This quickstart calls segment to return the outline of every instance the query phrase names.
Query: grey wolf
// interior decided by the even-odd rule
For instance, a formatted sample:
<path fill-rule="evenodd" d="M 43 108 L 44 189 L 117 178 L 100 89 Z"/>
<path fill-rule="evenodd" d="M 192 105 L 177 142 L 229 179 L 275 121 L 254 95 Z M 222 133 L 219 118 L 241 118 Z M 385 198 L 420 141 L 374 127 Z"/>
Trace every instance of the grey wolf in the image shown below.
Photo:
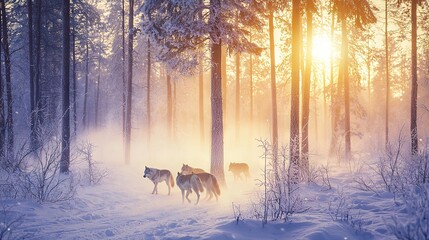
<path fill-rule="evenodd" d="M 182 169 L 181 167 L 182 174 L 190 174 L 194 173 L 195 174 L 200 173 L 204 173 L 206 172 L 202 169 L 198 168 L 194 168 L 186 164 L 183 164 Z"/>
<path fill-rule="evenodd" d="M 159 182 L 165 181 L 167 185 L 168 189 L 168 195 L 170 195 L 170 186 L 174 188 L 174 180 L 172 175 L 170 171 L 162 169 L 162 170 L 154 168 L 150 168 L 145 166 L 145 169 L 143 177 L 146 178 L 146 177 L 150 179 L 154 184 L 154 188 L 152 194 L 158 194 L 157 186 Z"/>
<path fill-rule="evenodd" d="M 200 179 L 197 175 L 193 174 L 188 175 L 184 175 L 179 172 L 176 178 L 176 180 L 177 186 L 181 189 L 182 197 L 182 204 L 184 201 L 184 195 L 186 190 L 186 198 L 189 203 L 191 203 L 191 201 L 188 197 L 191 192 L 192 194 L 192 189 L 194 190 L 197 196 L 197 199 L 196 204 L 198 204 L 200 197 L 200 192 L 203 192 L 203 187 Z"/>
<path fill-rule="evenodd" d="M 246 181 L 249 176 L 250 178 L 249 167 L 246 163 L 230 163 L 228 172 L 229 171 L 231 171 L 232 172 L 234 176 L 234 180 L 237 180 L 237 178 L 242 179 L 241 174 L 242 172 L 246 179 Z"/>
<path fill-rule="evenodd" d="M 208 200 L 212 199 L 213 194 L 214 195 L 216 199 L 217 200 L 218 200 L 218 196 L 220 196 L 220 190 L 219 185 L 215 176 L 209 173 L 198 173 L 194 175 L 197 175 L 200 179 L 201 181 L 203 186 L 206 190 L 206 198 L 208 198 Z"/>

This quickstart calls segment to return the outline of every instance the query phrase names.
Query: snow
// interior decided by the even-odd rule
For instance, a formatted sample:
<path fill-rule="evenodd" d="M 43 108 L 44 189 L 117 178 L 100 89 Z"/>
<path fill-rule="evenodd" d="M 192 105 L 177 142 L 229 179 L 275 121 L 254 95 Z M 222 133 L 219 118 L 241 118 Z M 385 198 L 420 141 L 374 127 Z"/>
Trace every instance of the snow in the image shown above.
<path fill-rule="evenodd" d="M 325 240 L 338 239 L 344 240 L 363 239 L 395 239 L 385 224 L 391 222 L 392 216 L 405 214 L 404 206 L 394 199 L 392 194 L 387 193 L 377 194 L 356 189 L 352 174 L 356 174 L 335 165 L 330 170 L 332 189 L 328 190 L 325 186 L 312 183 L 299 185 L 299 193 L 309 210 L 303 213 L 293 214 L 287 222 L 280 221 L 270 222 L 262 228 L 261 220 L 253 218 L 252 204 L 257 192 L 261 190 L 253 180 L 234 182 L 232 173 L 226 171 L 227 187 L 223 187 L 219 201 L 207 201 L 203 192 L 199 205 L 195 205 L 196 195 L 191 193 L 192 204 L 182 203 L 180 191 L 176 185 L 172 188 L 171 195 L 167 196 L 167 187 L 163 181 L 158 186 L 159 195 L 152 195 L 153 183 L 148 179 L 142 177 L 145 166 L 170 169 L 175 177 L 181 166 L 182 159 L 172 162 L 166 159 L 157 163 L 155 160 L 144 163 L 135 162 L 125 167 L 120 160 L 110 161 L 101 161 L 111 153 L 95 154 L 101 167 L 107 169 L 108 174 L 98 185 L 79 187 L 74 199 L 61 202 L 39 204 L 29 200 L 19 200 L 2 199 L 0 204 L 8 209 L 0 213 L 0 221 L 7 222 L 21 215 L 20 224 L 14 225 L 9 239 L 19 238 L 47 240 L 54 239 L 211 239 L 294 239 Z M 349 209 L 348 221 L 336 220 L 329 214 L 329 205 L 334 206 L 341 200 L 344 196 L 345 207 Z M 260 166 L 250 164 L 252 179 L 260 177 Z M 237 222 L 234 216 L 232 204 L 240 206 L 242 218 Z M 199 167 L 196 160 L 191 160 L 192 166 Z"/>

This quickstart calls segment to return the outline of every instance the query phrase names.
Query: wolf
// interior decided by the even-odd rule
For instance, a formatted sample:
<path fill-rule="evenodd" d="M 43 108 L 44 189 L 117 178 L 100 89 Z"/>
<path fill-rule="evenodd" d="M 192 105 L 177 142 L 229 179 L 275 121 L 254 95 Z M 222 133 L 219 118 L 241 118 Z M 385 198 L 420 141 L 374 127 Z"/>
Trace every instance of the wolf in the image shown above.
<path fill-rule="evenodd" d="M 201 173 L 205 173 L 205 171 L 203 169 L 190 167 L 189 165 L 185 164 L 184 163 L 181 169 L 183 175 L 184 174 L 188 174 L 195 173 L 193 174 Z"/>
<path fill-rule="evenodd" d="M 165 181 L 168 187 L 168 195 L 170 195 L 170 186 L 174 188 L 174 179 L 170 171 L 168 170 L 162 170 L 154 168 L 150 168 L 146 166 L 145 165 L 145 169 L 143 177 L 146 178 L 146 177 L 150 179 L 154 184 L 154 188 L 152 194 L 158 194 L 157 186 L 159 182 Z"/>
<path fill-rule="evenodd" d="M 249 166 L 245 163 L 230 163 L 228 172 L 229 171 L 231 171 L 232 172 L 234 176 L 234 180 L 241 179 L 242 179 L 241 174 L 242 173 L 243 173 L 247 182 L 247 178 L 250 177 L 249 168 Z"/>
<path fill-rule="evenodd" d="M 209 173 L 198 173 L 194 175 L 197 175 L 200 179 L 201 181 L 203 186 L 206 190 L 206 199 L 211 200 L 214 194 L 216 201 L 218 200 L 218 196 L 220 196 L 220 190 L 218 182 L 215 176 Z"/>
<path fill-rule="evenodd" d="M 184 203 L 184 195 L 186 190 L 186 198 L 189 203 L 191 203 L 191 201 L 188 197 L 191 192 L 192 194 L 192 189 L 194 190 L 197 196 L 197 200 L 195 204 L 196 205 L 198 204 L 200 197 L 200 192 L 203 192 L 203 187 L 200 179 L 197 175 L 193 174 L 188 175 L 184 175 L 179 172 L 178 173 L 176 179 L 177 186 L 181 189 L 182 197 L 182 203 Z"/>

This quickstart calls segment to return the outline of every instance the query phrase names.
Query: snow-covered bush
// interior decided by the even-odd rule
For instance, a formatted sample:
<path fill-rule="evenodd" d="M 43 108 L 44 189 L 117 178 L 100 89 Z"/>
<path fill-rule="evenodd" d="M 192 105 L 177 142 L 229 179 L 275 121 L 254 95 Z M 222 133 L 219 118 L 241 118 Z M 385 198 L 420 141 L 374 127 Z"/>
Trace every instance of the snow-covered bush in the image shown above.
<path fill-rule="evenodd" d="M 20 192 L 24 198 L 31 198 L 35 199 L 39 202 L 43 202 L 47 201 L 52 202 L 67 200 L 73 198 L 75 193 L 76 187 L 72 172 L 65 174 L 60 174 L 61 141 L 54 138 L 54 139 L 42 143 L 39 150 L 32 158 L 27 161 L 27 165 L 17 176 L 18 183 L 20 188 Z"/>
<path fill-rule="evenodd" d="M 84 182 L 84 184 L 94 185 L 97 184 L 106 176 L 107 176 L 107 172 L 108 171 L 99 169 L 98 164 L 93 158 L 94 145 L 88 142 L 87 143 L 81 144 L 80 145 L 78 150 L 82 157 L 85 166 L 86 166 L 84 171 L 83 169 L 83 179 L 80 180 Z"/>
<path fill-rule="evenodd" d="M 339 190 L 336 194 L 332 196 L 328 203 L 328 213 L 332 219 L 332 220 L 337 221 L 348 221 L 350 217 L 350 212 L 352 208 L 352 204 L 351 199 L 347 196 L 343 190 Z"/>
<path fill-rule="evenodd" d="M 263 149 L 263 153 L 261 157 L 265 159 L 265 166 L 262 175 L 264 179 L 258 179 L 259 185 L 264 188 L 264 193 L 258 196 L 257 202 L 253 204 L 254 212 L 255 212 L 254 216 L 258 218 L 262 218 L 263 225 L 267 223 L 268 219 L 273 221 L 283 219 L 281 220 L 288 221 L 293 214 L 307 211 L 308 209 L 304 204 L 304 202 L 299 193 L 299 184 L 293 183 L 291 169 L 288 156 L 288 152 L 286 147 L 282 147 L 278 159 L 278 166 L 274 165 L 272 160 L 271 145 L 266 141 L 259 140 L 260 144 L 259 146 Z"/>
<path fill-rule="evenodd" d="M 413 188 L 404 196 L 404 200 L 407 214 L 405 218 L 402 218 L 395 216 L 392 217 L 393 223 L 388 224 L 390 231 L 399 239 L 410 240 L 429 239 L 429 185 L 426 184 L 421 186 L 417 186 Z"/>

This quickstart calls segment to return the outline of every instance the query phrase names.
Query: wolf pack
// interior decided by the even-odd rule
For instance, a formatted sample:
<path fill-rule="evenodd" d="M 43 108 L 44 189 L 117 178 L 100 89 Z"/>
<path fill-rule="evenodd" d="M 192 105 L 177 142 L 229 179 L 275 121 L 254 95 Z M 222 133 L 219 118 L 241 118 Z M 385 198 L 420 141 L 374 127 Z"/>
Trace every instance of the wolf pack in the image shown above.
<path fill-rule="evenodd" d="M 168 195 L 170 195 L 171 189 L 175 186 L 175 182 L 180 189 L 182 196 L 182 203 L 184 203 L 185 198 L 190 204 L 191 202 L 188 196 L 194 192 L 197 196 L 196 204 L 198 204 L 200 199 L 200 193 L 206 191 L 206 199 L 211 200 L 214 196 L 217 201 L 221 193 L 218 181 L 214 175 L 205 171 L 200 168 L 193 168 L 187 164 L 183 164 L 180 172 L 178 172 L 175 181 L 172 174 L 169 170 L 163 169 L 159 169 L 145 166 L 144 174 L 143 177 L 151 180 L 154 184 L 152 194 L 158 194 L 158 183 L 165 182 L 168 188 Z M 249 166 L 245 163 L 229 163 L 229 170 L 233 175 L 235 180 L 246 180 L 250 177 Z"/>

